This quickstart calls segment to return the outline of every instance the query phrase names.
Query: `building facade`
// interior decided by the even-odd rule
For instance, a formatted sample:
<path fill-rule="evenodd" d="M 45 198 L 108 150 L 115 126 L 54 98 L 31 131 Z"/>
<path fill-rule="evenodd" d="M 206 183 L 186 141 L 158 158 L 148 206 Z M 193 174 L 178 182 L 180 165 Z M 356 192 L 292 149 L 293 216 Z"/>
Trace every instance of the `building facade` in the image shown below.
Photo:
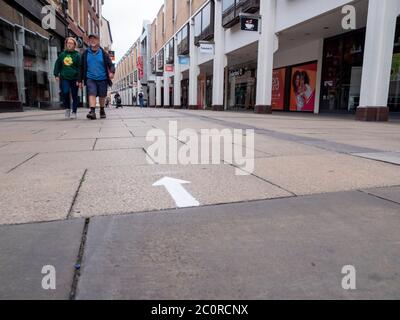
<path fill-rule="evenodd" d="M 250 110 L 258 113 L 281 112 L 330 113 L 353 113 L 358 120 L 387 121 L 391 112 L 400 112 L 400 0 L 332 0 L 328 1 L 310 0 L 293 1 L 289 0 L 166 0 L 151 26 L 151 74 L 155 81 L 155 89 L 150 91 L 150 106 L 218 110 Z"/>
<path fill-rule="evenodd" d="M 0 0 L 0 112 L 15 111 L 23 111 L 23 106 L 41 108 L 60 107 L 60 91 L 59 84 L 53 76 L 53 68 L 59 54 L 64 48 L 64 41 L 67 36 L 74 36 L 80 44 L 80 50 L 85 49 L 88 40 L 87 36 L 91 33 L 99 34 L 102 0 L 34 0 L 30 1 L 18 0 Z M 49 14 L 54 18 L 54 25 L 44 23 Z"/>

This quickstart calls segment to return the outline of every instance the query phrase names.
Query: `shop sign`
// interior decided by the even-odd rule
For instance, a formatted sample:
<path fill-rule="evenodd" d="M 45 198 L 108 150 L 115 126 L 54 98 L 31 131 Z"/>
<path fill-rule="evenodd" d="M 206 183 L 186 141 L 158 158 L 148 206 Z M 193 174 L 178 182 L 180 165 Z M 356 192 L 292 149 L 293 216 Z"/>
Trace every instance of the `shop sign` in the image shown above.
<path fill-rule="evenodd" d="M 241 30 L 244 31 L 258 31 L 259 21 L 259 19 L 254 17 L 243 16 L 242 15 L 240 19 L 241 21 Z"/>
<path fill-rule="evenodd" d="M 108 54 L 109 52 L 109 57 L 110 57 L 112 61 L 115 61 L 115 51 L 109 51 Z"/>
<path fill-rule="evenodd" d="M 170 73 L 174 72 L 174 65 L 170 64 L 166 64 L 165 67 L 165 72 L 172 72 Z"/>
<path fill-rule="evenodd" d="M 205 54 L 209 54 L 213 55 L 214 53 L 214 44 L 210 43 L 201 43 L 200 41 L 200 53 Z"/>
<path fill-rule="evenodd" d="M 240 69 L 234 69 L 230 70 L 230 77 L 238 77 L 244 75 L 244 69 L 242 68 L 238 68 Z"/>
<path fill-rule="evenodd" d="M 189 65 L 190 61 L 190 58 L 187 56 L 179 56 L 179 64 L 182 65 Z"/>

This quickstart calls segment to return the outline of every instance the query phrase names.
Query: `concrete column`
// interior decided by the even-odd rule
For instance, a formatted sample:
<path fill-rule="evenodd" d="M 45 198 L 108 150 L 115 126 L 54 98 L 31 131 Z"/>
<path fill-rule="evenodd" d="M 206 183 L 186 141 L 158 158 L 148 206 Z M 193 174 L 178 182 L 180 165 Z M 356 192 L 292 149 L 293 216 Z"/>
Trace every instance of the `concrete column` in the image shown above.
<path fill-rule="evenodd" d="M 222 26 L 222 1 L 215 1 L 215 25 L 214 29 L 215 49 L 213 65 L 213 80 L 212 103 L 212 109 L 216 111 L 220 111 L 224 110 L 224 74 L 225 76 L 224 69 L 226 64 L 225 45 L 225 32 Z"/>
<path fill-rule="evenodd" d="M 273 61 L 275 42 L 275 32 L 276 10 L 276 0 L 264 0 L 260 1 L 261 29 L 261 36 L 259 41 L 258 58 L 257 83 L 257 92 L 255 112 L 258 113 L 272 113 L 272 87 L 273 65 Z"/>
<path fill-rule="evenodd" d="M 170 106 L 170 78 L 168 74 L 164 72 L 164 106 L 165 108 L 169 108 Z"/>
<path fill-rule="evenodd" d="M 182 108 L 181 101 L 181 83 L 182 79 L 181 66 L 179 63 L 179 59 L 177 47 L 177 41 L 175 38 L 174 45 L 174 59 L 175 63 L 174 70 L 174 109 L 178 109 Z"/>
<path fill-rule="evenodd" d="M 158 108 L 162 107 L 162 99 L 161 95 L 162 85 L 162 78 L 157 76 L 156 79 L 156 107 Z"/>
<path fill-rule="evenodd" d="M 155 100 L 156 94 L 156 84 L 152 82 L 149 82 L 149 103 L 149 107 L 154 108 L 156 105 L 156 98 Z"/>
<path fill-rule="evenodd" d="M 191 20 L 190 29 L 190 58 L 189 81 L 189 109 L 198 109 L 198 76 L 200 72 L 200 69 L 198 65 L 198 49 L 194 43 L 194 24 Z"/>
<path fill-rule="evenodd" d="M 356 119 L 364 121 L 388 121 L 389 115 L 389 108 L 387 107 L 389 90 L 393 51 L 397 16 L 400 10 L 400 4 L 399 0 L 387 0 L 383 1 L 377 0 L 369 0 L 368 16 L 364 57 L 362 76 L 360 100 L 360 106 L 357 110 Z"/>

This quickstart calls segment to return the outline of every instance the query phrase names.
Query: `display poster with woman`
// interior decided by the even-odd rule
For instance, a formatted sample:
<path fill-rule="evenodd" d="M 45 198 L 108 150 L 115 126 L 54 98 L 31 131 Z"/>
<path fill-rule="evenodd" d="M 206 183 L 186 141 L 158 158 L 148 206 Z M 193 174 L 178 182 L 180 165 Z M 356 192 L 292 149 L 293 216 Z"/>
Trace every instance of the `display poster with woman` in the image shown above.
<path fill-rule="evenodd" d="M 317 67 L 317 62 L 314 63 L 298 66 L 292 68 L 291 85 L 290 111 L 313 112 L 314 111 L 316 98 L 316 89 Z"/>

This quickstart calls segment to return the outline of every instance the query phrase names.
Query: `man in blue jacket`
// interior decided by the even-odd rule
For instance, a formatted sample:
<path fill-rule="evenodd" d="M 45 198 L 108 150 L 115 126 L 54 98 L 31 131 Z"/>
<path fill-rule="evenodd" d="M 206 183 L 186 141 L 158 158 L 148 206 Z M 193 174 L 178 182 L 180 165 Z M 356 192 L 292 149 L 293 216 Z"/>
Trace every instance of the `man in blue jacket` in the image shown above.
<path fill-rule="evenodd" d="M 112 82 L 115 72 L 115 67 L 107 53 L 100 46 L 100 40 L 98 36 L 94 34 L 89 36 L 89 41 L 90 47 L 86 50 L 82 56 L 81 69 L 81 81 L 83 81 L 86 86 L 89 99 L 90 112 L 86 117 L 91 120 L 96 120 L 96 98 L 99 97 L 100 109 L 100 119 L 106 119 L 105 106 L 105 102 L 107 95 L 108 87 L 112 86 Z"/>

